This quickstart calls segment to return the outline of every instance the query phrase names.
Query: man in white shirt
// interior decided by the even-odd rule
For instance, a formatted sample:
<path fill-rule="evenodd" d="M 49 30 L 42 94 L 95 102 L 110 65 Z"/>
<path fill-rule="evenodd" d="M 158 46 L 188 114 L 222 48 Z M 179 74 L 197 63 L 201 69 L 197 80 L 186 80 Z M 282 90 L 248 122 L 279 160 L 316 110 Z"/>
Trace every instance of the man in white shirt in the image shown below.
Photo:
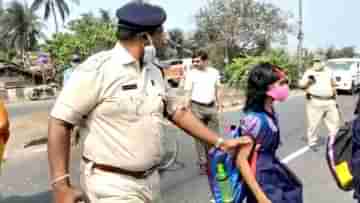
<path fill-rule="evenodd" d="M 218 111 L 222 111 L 222 103 L 220 87 L 220 76 L 219 71 L 214 68 L 210 67 L 208 63 L 208 56 L 206 52 L 202 51 L 199 51 L 193 54 L 192 60 L 193 68 L 187 75 L 185 83 L 185 89 L 187 96 L 187 101 L 188 107 L 190 107 L 196 117 L 202 121 L 211 129 L 216 132 L 219 132 L 219 126 Z M 197 139 L 196 138 L 195 142 L 201 174 L 206 174 L 207 158 L 208 145 Z"/>
<path fill-rule="evenodd" d="M 317 149 L 318 136 L 316 131 L 319 125 L 322 120 L 324 121 L 329 131 L 329 136 L 334 137 L 339 129 L 340 121 L 339 116 L 339 112 L 337 108 L 335 83 L 333 82 L 331 77 L 331 73 L 324 65 L 321 61 L 320 57 L 315 57 L 313 67 L 307 70 L 304 74 L 302 78 L 299 83 L 300 88 L 304 89 L 306 92 L 307 103 L 306 104 L 308 124 L 308 133 L 307 131 L 308 145 L 316 151 Z"/>

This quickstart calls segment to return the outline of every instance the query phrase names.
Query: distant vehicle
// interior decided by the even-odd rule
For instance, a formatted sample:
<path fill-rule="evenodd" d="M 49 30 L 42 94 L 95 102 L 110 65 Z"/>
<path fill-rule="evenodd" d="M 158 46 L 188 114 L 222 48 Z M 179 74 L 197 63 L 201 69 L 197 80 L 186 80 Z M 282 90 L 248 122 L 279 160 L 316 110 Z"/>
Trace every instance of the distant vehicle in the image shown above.
<path fill-rule="evenodd" d="M 54 83 L 50 83 L 52 84 L 40 85 L 27 88 L 27 90 L 25 93 L 26 97 L 31 100 L 42 100 L 46 99 L 55 98 L 57 93 L 58 85 Z"/>
<path fill-rule="evenodd" d="M 360 59 L 356 58 L 339 58 L 337 59 L 331 59 L 326 62 L 326 67 L 328 67 L 332 73 L 332 77 L 333 79 L 336 83 L 336 89 L 339 90 L 343 90 L 347 91 L 351 93 L 355 92 L 358 88 L 360 84 Z"/>
<path fill-rule="evenodd" d="M 166 66 L 168 68 L 164 68 L 164 71 L 166 79 L 171 86 L 174 87 L 178 87 L 183 80 L 184 82 L 187 72 L 189 72 L 190 71 L 192 63 L 192 59 L 191 58 L 189 59 L 174 59 L 160 62 L 162 66 Z"/>

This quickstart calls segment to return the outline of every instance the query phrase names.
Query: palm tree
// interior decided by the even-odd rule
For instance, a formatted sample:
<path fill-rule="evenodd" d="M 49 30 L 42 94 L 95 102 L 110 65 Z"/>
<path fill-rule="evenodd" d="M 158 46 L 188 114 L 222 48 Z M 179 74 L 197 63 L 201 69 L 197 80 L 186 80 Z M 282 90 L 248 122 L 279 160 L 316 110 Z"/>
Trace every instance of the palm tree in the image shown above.
<path fill-rule="evenodd" d="M 49 19 L 50 15 L 53 15 L 55 24 L 56 33 L 58 33 L 59 29 L 59 26 L 57 16 L 58 15 L 57 12 L 58 12 L 63 22 L 64 22 L 67 16 L 69 16 L 70 12 L 70 10 L 69 6 L 66 1 L 67 0 L 34 0 L 34 1 L 31 7 L 34 10 L 38 10 L 43 4 L 45 8 L 44 13 L 44 19 L 47 20 Z M 79 5 L 79 0 L 69 0 L 78 5 Z"/>
<path fill-rule="evenodd" d="M 109 10 L 106 10 L 101 8 L 99 9 L 100 15 L 100 20 L 105 23 L 109 23 L 110 24 L 112 20 L 111 15 Z"/>
<path fill-rule="evenodd" d="M 6 41 L 6 46 L 9 48 L 13 48 L 20 52 L 24 65 L 26 65 L 26 51 L 30 51 L 36 46 L 38 39 L 45 36 L 41 29 L 45 26 L 38 16 L 30 8 L 26 3 L 23 4 L 15 0 L 15 1 L 10 2 L 9 6 L 5 9 L 3 13 L 0 17 L 0 38 L 2 41 Z"/>

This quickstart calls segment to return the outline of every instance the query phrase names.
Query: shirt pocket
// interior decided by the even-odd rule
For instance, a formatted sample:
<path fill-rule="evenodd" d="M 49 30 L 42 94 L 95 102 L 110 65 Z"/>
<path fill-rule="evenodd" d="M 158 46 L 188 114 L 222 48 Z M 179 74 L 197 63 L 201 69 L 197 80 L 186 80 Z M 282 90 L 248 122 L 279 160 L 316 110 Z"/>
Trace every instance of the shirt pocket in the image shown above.
<path fill-rule="evenodd" d="M 124 90 L 115 95 L 111 97 L 106 98 L 99 108 L 100 113 L 106 116 L 112 117 L 113 118 L 117 118 L 130 121 L 137 121 L 140 117 L 150 115 L 154 115 L 161 116 L 163 112 L 163 106 L 162 96 L 158 95 L 147 95 L 139 90 Z"/>
<path fill-rule="evenodd" d="M 161 116 L 164 110 L 164 108 L 163 97 L 160 95 L 143 95 L 143 98 L 141 104 L 140 102 L 137 110 L 137 114 L 140 116 L 149 115 Z"/>
<path fill-rule="evenodd" d="M 104 101 L 100 104 L 98 108 L 98 112 L 103 115 L 108 117 L 117 118 L 128 120 L 135 120 L 139 117 L 139 112 L 138 112 L 140 107 L 144 101 L 144 98 L 138 89 L 135 89 L 131 90 L 124 90 L 117 93 L 104 99 Z"/>

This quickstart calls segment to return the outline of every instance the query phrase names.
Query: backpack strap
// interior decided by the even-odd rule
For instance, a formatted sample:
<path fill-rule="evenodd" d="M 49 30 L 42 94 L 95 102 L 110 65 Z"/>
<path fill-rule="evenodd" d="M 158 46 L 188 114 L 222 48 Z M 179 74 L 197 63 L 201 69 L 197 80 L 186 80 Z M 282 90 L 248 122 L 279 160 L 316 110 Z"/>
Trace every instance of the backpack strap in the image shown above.
<path fill-rule="evenodd" d="M 260 131 L 260 132 L 264 129 L 269 129 L 270 127 L 269 122 L 267 116 L 267 114 L 263 112 L 250 112 L 252 113 L 248 113 L 254 115 L 259 118 L 261 122 Z M 258 137 L 254 138 L 254 142 L 256 146 L 256 144 L 261 144 L 261 140 L 262 140 L 261 136 L 257 135 L 257 136 Z"/>
<path fill-rule="evenodd" d="M 256 173 L 256 163 L 258 155 L 258 150 L 261 146 L 261 142 L 262 138 L 261 139 L 259 134 L 256 138 L 252 137 L 254 142 L 248 159 L 252 173 L 255 175 Z M 264 129 L 268 129 L 270 126 L 268 122 L 267 116 L 266 113 L 262 113 L 252 112 L 252 113 L 260 118 L 261 124 L 260 132 Z"/>

